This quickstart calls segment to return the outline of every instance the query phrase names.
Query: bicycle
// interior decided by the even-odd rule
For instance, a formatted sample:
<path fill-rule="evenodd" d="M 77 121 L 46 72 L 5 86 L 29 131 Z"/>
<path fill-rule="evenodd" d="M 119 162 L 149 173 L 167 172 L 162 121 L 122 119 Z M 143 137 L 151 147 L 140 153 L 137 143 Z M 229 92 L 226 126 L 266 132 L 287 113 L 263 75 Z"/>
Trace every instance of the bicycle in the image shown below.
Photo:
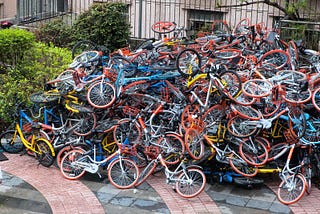
<path fill-rule="evenodd" d="M 171 171 L 167 165 L 161 153 L 155 152 L 158 153 L 157 157 L 150 162 L 141 172 L 135 185 L 136 188 L 143 183 L 154 171 L 159 163 L 164 167 L 164 170 L 167 184 L 174 183 L 176 192 L 183 198 L 192 198 L 198 195 L 204 190 L 206 182 L 206 178 L 204 173 L 202 171 L 201 167 L 195 165 L 191 165 L 187 166 L 185 164 L 186 159 L 181 160 L 181 161 L 175 169 L 174 171 Z M 149 150 L 157 150 L 158 148 L 150 147 Z"/>
<path fill-rule="evenodd" d="M 100 141 L 92 141 L 93 145 L 92 149 L 85 151 L 76 148 L 70 151 L 63 157 L 61 161 L 60 170 L 63 176 L 68 179 L 73 180 L 78 179 L 83 176 L 85 172 L 96 173 L 101 176 L 98 172 L 99 168 L 104 165 L 107 166 L 108 176 L 110 183 L 116 187 L 120 189 L 125 189 L 133 187 L 137 181 L 139 175 L 139 171 L 138 167 L 135 162 L 130 159 L 125 157 L 124 154 L 128 154 L 132 155 L 134 148 L 133 146 L 122 144 L 120 144 L 118 150 L 112 154 L 106 157 L 97 154 L 96 146 L 102 142 Z"/>

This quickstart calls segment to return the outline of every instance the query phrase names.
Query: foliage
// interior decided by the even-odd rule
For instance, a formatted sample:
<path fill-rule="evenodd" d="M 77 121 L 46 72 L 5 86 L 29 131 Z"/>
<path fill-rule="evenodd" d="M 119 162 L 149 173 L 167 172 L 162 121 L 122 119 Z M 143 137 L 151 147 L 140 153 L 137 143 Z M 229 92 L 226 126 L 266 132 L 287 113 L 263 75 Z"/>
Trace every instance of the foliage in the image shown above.
<path fill-rule="evenodd" d="M 127 9 L 126 5 L 122 3 L 96 3 L 91 6 L 88 11 L 85 12 L 80 15 L 72 27 L 78 40 L 85 39 L 93 41 L 99 45 L 103 45 L 107 47 L 111 50 L 114 50 L 124 46 L 128 40 L 130 35 L 130 31 L 129 30 L 130 26 L 126 20 L 125 13 Z"/>
<path fill-rule="evenodd" d="M 72 28 L 61 19 L 55 19 L 47 23 L 42 24 L 37 30 L 35 30 L 36 39 L 47 44 L 53 43 L 55 46 L 62 47 L 71 47 L 72 42 L 74 38 L 73 39 L 73 35 Z"/>
<path fill-rule="evenodd" d="M 30 32 L 24 30 L 16 29 L 10 29 L 12 28 L 8 29 L 0 30 L 0 67 L 7 66 L 14 67 L 19 64 L 23 60 L 26 55 L 26 52 L 33 46 L 34 40 L 34 35 Z M 5 71 L 1 71 L 0 73 L 2 73 Z"/>
<path fill-rule="evenodd" d="M 43 90 L 44 83 L 44 79 L 48 80 L 53 78 L 58 74 L 65 70 L 71 61 L 71 54 L 69 50 L 52 46 L 48 46 L 43 43 L 35 42 L 34 37 L 30 41 L 28 36 L 24 42 L 22 38 L 17 39 L 13 38 L 11 39 L 15 41 L 17 40 L 29 47 L 24 53 L 23 58 L 20 59 L 18 64 L 13 68 L 7 69 L 5 73 L 0 74 L 0 118 L 1 122 L 6 121 L 10 121 L 12 107 L 17 100 L 27 103 L 29 102 L 29 95 L 35 92 Z M 11 46 L 13 52 L 17 52 L 21 48 L 16 46 Z M 21 34 L 12 34 L 10 35 L 18 36 L 23 33 L 19 32 Z M 12 31 L 16 30 L 10 29 Z"/>

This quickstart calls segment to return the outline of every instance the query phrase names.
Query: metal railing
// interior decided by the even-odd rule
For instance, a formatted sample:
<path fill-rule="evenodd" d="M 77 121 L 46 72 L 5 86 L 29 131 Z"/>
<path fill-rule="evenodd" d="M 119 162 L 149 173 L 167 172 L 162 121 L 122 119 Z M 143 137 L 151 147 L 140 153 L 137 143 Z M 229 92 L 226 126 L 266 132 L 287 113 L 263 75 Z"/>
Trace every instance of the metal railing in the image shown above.
<path fill-rule="evenodd" d="M 131 36 L 134 38 L 155 38 L 158 36 L 151 29 L 151 25 L 158 21 L 172 21 L 176 22 L 178 26 L 183 26 L 191 32 L 204 31 L 210 31 L 212 23 L 216 20 L 225 20 L 232 29 L 241 18 L 249 18 L 253 24 L 264 22 L 268 28 L 272 28 L 274 20 L 284 16 L 282 11 L 263 3 L 257 4 L 249 4 L 244 6 L 240 6 L 241 2 L 237 0 L 226 0 L 222 1 L 214 0 L 17 0 L 17 20 L 20 25 L 30 25 L 35 26 L 39 23 L 49 21 L 54 18 L 59 17 L 63 18 L 67 23 L 72 24 L 78 15 L 89 8 L 93 3 L 114 2 L 121 2 L 127 4 L 127 19 L 131 26 Z M 320 14 L 316 11 L 320 11 L 320 0 L 307 0 L 307 7 L 313 9 L 309 11 L 305 10 L 299 12 L 303 17 L 317 19 L 320 21 Z M 317 32 L 313 39 L 319 39 L 318 29 L 319 25 L 317 23 L 308 25 L 313 27 L 308 27 L 307 32 Z M 284 5 L 289 1 L 285 0 L 277 0 L 280 5 Z M 233 5 L 233 7 L 220 7 L 219 2 L 225 5 Z M 282 25 L 283 29 L 288 30 L 286 26 Z M 285 34 L 287 38 L 291 34 Z M 294 26 L 292 23 L 290 27 Z M 316 44 L 318 41 L 314 41 Z"/>

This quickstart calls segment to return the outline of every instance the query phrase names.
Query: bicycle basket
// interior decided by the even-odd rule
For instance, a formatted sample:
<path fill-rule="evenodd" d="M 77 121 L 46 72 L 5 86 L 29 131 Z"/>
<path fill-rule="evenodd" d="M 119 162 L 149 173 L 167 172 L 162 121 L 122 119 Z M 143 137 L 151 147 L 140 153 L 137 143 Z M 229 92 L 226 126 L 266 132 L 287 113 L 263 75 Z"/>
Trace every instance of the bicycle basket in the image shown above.
<path fill-rule="evenodd" d="M 150 158 L 152 159 L 156 159 L 158 155 L 160 152 L 160 148 L 156 146 L 146 146 L 144 150 L 145 154 Z"/>
<path fill-rule="evenodd" d="M 126 154 L 132 156 L 136 155 L 136 147 L 135 147 L 131 145 L 123 144 L 119 144 L 118 147 L 120 149 L 120 153 L 122 154 Z"/>

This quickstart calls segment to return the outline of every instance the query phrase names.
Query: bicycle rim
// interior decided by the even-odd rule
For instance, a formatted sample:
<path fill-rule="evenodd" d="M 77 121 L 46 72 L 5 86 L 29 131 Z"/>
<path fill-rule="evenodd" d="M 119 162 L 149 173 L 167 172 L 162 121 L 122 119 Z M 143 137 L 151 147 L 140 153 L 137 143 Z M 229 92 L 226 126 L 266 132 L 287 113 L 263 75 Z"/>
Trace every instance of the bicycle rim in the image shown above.
<path fill-rule="evenodd" d="M 132 160 L 128 159 L 119 158 L 119 159 L 114 160 L 108 168 L 108 177 L 111 184 L 117 188 L 122 189 L 127 189 L 133 187 L 138 180 L 139 174 L 139 170 L 137 166 Z"/>
<path fill-rule="evenodd" d="M 186 172 L 182 172 L 178 177 L 175 187 L 176 187 L 176 190 L 179 195 L 185 198 L 190 198 L 195 197 L 201 193 L 204 190 L 206 182 L 206 178 L 202 170 L 195 168 L 188 168 Z"/>
<path fill-rule="evenodd" d="M 80 159 L 81 159 L 81 162 L 88 161 L 83 159 L 83 155 L 84 151 L 75 149 L 70 151 L 62 158 L 61 163 L 60 171 L 64 177 L 70 180 L 74 180 L 78 179 L 84 175 L 85 173 L 85 169 L 76 162 Z"/>
<path fill-rule="evenodd" d="M 281 182 L 277 191 L 278 200 L 282 203 L 288 205 L 292 204 L 300 200 L 304 194 L 306 190 L 306 182 L 303 176 L 299 174 L 295 175 L 291 175 L 287 177 Z"/>

